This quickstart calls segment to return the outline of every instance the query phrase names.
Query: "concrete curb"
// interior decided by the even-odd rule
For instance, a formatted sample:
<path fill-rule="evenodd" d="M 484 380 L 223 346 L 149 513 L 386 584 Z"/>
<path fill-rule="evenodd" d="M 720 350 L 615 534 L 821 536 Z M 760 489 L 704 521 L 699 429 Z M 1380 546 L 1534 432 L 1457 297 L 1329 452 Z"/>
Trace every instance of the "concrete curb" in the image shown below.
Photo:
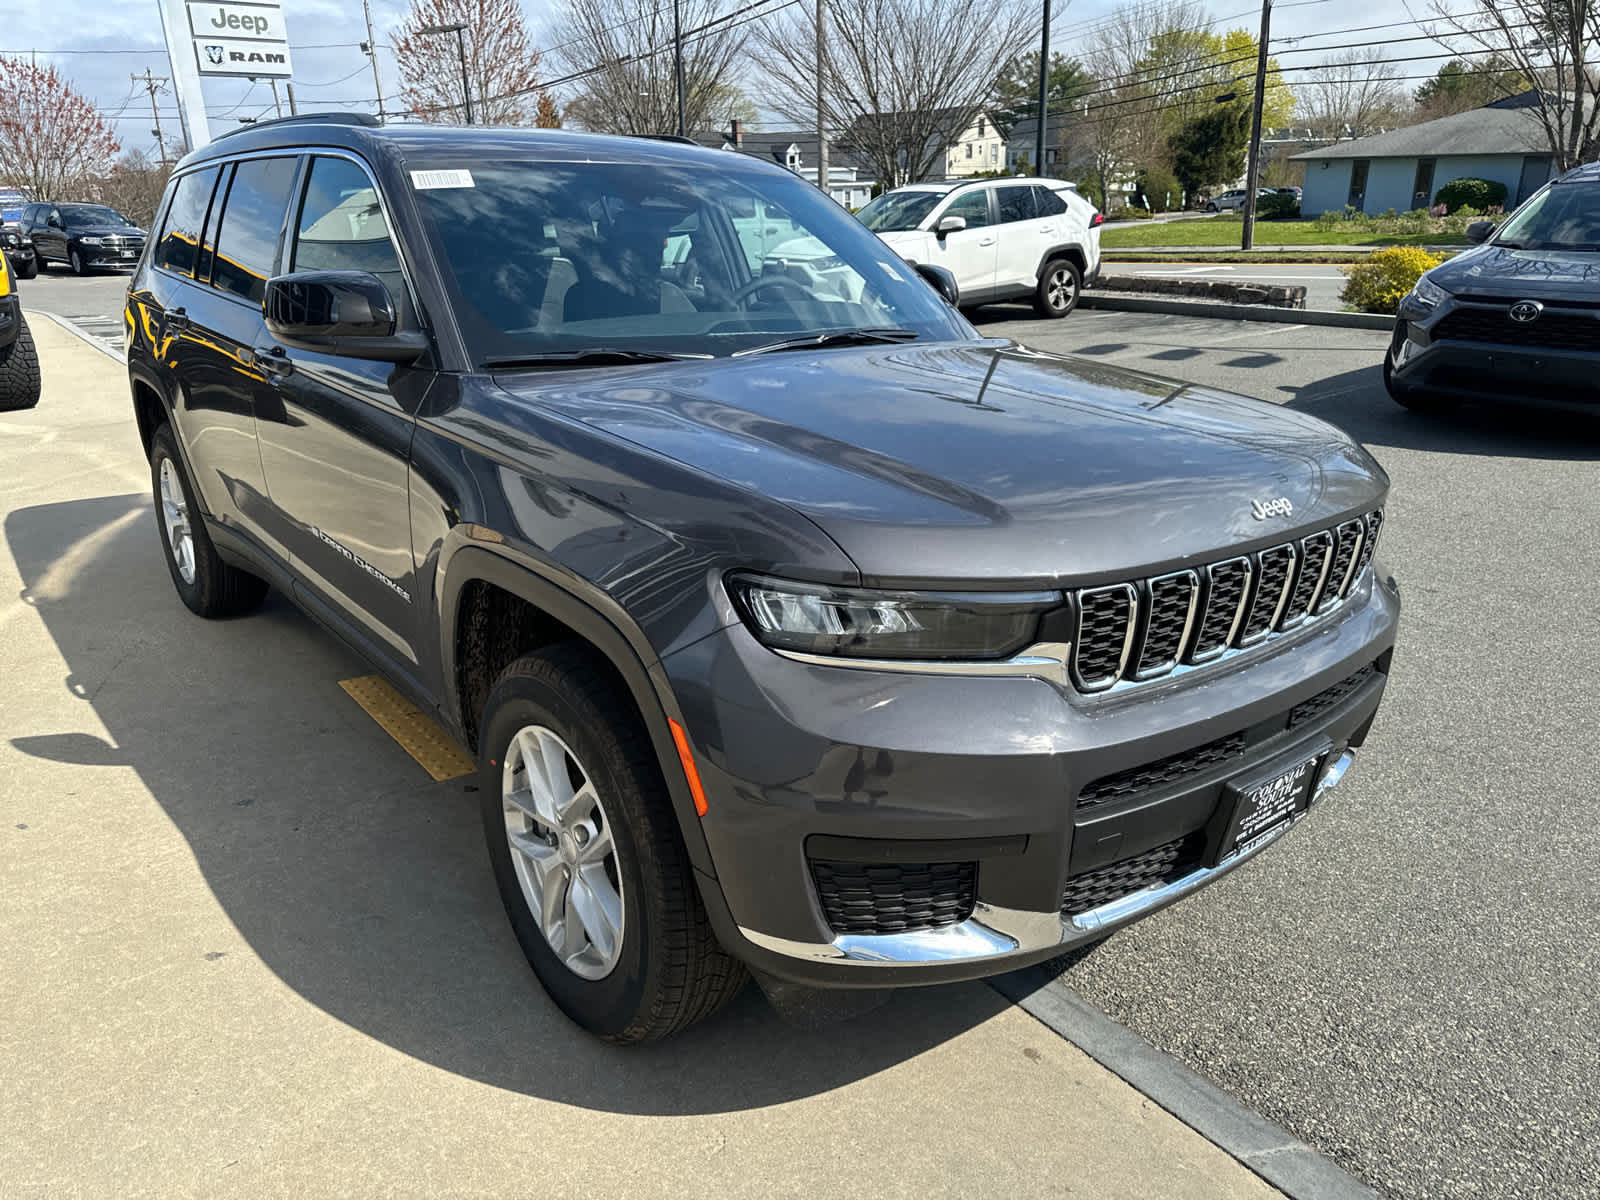
<path fill-rule="evenodd" d="M 126 357 L 114 350 L 103 341 L 95 337 L 79 326 L 69 318 L 53 313 L 41 310 L 24 310 L 28 315 L 47 318 L 109 357 L 119 364 L 126 365 Z"/>
<path fill-rule="evenodd" d="M 1081 302 L 1084 308 L 1238 320 L 1274 322 L 1389 331 L 1393 328 L 1394 318 L 1382 315 L 1273 307 L 1268 305 L 1248 305 L 1107 295 L 1085 290 Z"/>
<path fill-rule="evenodd" d="M 1178 1061 L 1119 1024 L 1069 990 L 1047 972 L 1036 967 L 988 979 L 989 984 L 1013 1002 L 1293 1200 L 1379 1200 L 1378 1194 L 1306 1144 L 1242 1105 Z"/>

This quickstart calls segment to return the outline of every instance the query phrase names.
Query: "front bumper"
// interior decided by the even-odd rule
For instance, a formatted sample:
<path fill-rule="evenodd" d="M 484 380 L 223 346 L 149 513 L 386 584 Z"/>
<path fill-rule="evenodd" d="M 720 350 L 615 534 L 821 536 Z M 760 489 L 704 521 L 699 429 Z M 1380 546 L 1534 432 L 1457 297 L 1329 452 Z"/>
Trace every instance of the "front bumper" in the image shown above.
<path fill-rule="evenodd" d="M 1335 616 L 1198 677 L 1148 685 L 1120 695 L 1087 699 L 1045 678 L 907 674 L 805 664 L 779 657 L 734 625 L 662 662 L 682 706 L 710 805 L 702 824 L 717 875 L 700 879 L 716 931 L 730 951 L 771 975 L 815 986 L 901 986 L 980 977 L 1028 965 L 1092 940 L 1204 887 L 1283 835 L 1282 825 L 1249 853 L 1207 868 L 1228 816 L 1222 802 L 1226 782 L 1283 756 L 1326 748 L 1319 799 L 1341 778 L 1381 702 L 1398 614 L 1398 594 L 1375 567 Z M 907 928 L 862 928 L 852 922 L 876 877 L 911 880 L 910 890 L 887 901 L 894 912 L 916 910 Z M 1089 802 L 1093 788 L 1193 752 L 1197 768 Z M 939 892 L 955 880 L 967 889 L 964 905 Z M 1238 751 L 1212 762 L 1205 757 L 1219 743 Z M 827 892 L 837 874 L 851 881 L 842 892 Z"/>
<path fill-rule="evenodd" d="M 106 269 L 131 269 L 136 266 L 143 251 L 143 243 L 130 246 L 91 246 L 79 242 L 72 245 L 77 250 L 81 260 L 86 267 Z"/>
<path fill-rule="evenodd" d="M 1427 314 L 1401 312 L 1388 352 L 1392 389 L 1467 401 L 1512 402 L 1562 408 L 1592 408 L 1600 404 L 1600 341 L 1594 349 L 1575 349 L 1506 341 L 1434 338 L 1434 332 L 1451 312 L 1474 306 L 1453 300 Z"/>

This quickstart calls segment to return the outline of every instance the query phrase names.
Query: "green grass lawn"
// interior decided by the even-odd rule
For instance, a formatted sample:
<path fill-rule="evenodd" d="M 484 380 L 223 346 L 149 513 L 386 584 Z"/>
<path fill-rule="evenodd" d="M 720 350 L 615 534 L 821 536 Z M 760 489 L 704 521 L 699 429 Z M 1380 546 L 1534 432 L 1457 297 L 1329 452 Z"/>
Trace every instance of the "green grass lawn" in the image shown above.
<path fill-rule="evenodd" d="M 1258 221 L 1255 230 L 1256 245 L 1338 245 L 1365 246 L 1466 244 L 1462 233 L 1441 231 L 1422 234 L 1382 232 L 1388 222 L 1377 218 L 1364 226 L 1354 223 L 1325 226 L 1313 221 Z M 1242 221 L 1238 216 L 1222 215 L 1216 217 L 1156 223 L 1147 221 L 1120 223 L 1103 228 L 1101 244 L 1105 248 L 1151 246 L 1239 247 Z"/>

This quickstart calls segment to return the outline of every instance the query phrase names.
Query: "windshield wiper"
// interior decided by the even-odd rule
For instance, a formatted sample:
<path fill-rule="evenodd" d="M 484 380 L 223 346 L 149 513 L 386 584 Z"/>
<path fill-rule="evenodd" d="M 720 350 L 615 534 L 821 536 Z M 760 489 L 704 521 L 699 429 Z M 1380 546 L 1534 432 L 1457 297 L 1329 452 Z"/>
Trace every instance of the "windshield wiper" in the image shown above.
<path fill-rule="evenodd" d="M 915 339 L 918 335 L 914 330 L 902 327 L 873 327 L 830 331 L 783 340 L 734 352 L 732 358 L 772 352 L 836 346 L 896 343 Z"/>
<path fill-rule="evenodd" d="M 707 360 L 714 356 L 707 354 L 682 353 L 607 347 L 597 347 L 579 350 L 508 356 L 491 356 L 484 359 L 484 366 L 490 369 L 503 369 L 549 367 L 575 367 L 653 363 L 684 360 Z"/>

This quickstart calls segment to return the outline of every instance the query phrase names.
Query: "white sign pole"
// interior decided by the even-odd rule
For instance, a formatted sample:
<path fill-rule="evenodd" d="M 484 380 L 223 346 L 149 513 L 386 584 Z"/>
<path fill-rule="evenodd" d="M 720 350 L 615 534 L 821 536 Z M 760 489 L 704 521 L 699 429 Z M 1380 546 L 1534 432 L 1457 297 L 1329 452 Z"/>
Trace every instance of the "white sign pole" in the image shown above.
<path fill-rule="evenodd" d="M 197 150 L 211 141 L 205 110 L 205 104 L 184 0 L 158 0 L 173 82 L 189 150 Z"/>

